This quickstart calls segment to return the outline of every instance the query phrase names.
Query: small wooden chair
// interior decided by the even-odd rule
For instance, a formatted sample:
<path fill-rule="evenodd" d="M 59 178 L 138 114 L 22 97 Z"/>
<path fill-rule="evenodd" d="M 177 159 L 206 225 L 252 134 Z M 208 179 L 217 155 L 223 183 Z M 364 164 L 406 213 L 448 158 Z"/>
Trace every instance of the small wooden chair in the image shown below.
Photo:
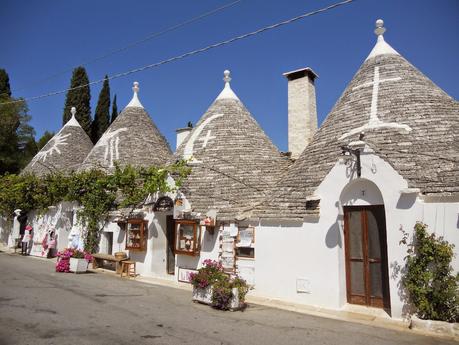
<path fill-rule="evenodd" d="M 136 261 L 126 260 L 121 262 L 121 270 L 120 277 L 123 277 L 124 272 L 128 278 L 133 277 L 135 278 L 136 276 Z"/>

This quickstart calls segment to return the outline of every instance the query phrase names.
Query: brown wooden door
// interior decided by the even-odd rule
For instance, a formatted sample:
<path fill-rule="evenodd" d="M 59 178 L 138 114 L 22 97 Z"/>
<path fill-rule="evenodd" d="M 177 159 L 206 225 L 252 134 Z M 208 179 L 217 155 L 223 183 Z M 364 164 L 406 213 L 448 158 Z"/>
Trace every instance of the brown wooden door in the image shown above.
<path fill-rule="evenodd" d="M 390 309 L 389 283 L 388 278 L 386 232 L 384 205 L 375 205 L 373 206 L 354 206 L 344 207 L 344 222 L 347 288 L 347 299 L 349 303 L 357 304 Z"/>

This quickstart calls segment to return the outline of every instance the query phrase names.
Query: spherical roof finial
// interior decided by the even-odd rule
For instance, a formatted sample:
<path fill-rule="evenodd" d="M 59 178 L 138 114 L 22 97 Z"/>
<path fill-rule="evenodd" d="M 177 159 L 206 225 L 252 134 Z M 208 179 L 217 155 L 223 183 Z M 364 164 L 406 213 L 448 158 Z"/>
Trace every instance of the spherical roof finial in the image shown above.
<path fill-rule="evenodd" d="M 76 114 L 76 107 L 71 107 L 71 112 L 72 116 L 75 116 Z"/>
<path fill-rule="evenodd" d="M 386 28 L 384 28 L 384 21 L 382 19 L 378 19 L 375 24 L 376 25 L 376 29 L 374 31 L 377 36 L 382 36 L 386 30 Z"/>
<path fill-rule="evenodd" d="M 224 77 L 223 79 L 225 83 L 229 83 L 232 79 L 230 76 L 230 72 L 229 70 L 225 70 L 224 73 Z"/>
<path fill-rule="evenodd" d="M 139 82 L 136 81 L 132 84 L 134 85 L 132 89 L 133 89 L 134 93 L 138 93 L 139 89 Z"/>

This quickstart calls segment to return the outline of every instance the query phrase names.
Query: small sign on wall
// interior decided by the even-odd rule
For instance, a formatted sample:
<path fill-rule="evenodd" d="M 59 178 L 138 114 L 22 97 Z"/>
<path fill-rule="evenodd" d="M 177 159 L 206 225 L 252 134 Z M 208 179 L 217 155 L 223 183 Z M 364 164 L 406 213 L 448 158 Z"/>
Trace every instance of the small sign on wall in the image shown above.
<path fill-rule="evenodd" d="M 178 281 L 181 282 L 187 283 L 191 283 L 191 273 L 197 273 L 197 270 L 179 267 L 178 270 Z"/>
<path fill-rule="evenodd" d="M 310 282 L 308 279 L 302 278 L 297 278 L 296 283 L 296 289 L 298 293 L 310 293 Z"/>

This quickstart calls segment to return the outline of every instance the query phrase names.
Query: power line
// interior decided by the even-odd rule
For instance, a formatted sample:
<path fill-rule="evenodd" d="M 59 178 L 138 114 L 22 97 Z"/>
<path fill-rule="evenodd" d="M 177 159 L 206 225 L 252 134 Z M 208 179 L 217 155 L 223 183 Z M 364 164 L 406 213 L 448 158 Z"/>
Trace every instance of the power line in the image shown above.
<path fill-rule="evenodd" d="M 86 61 L 78 65 L 85 66 L 101 60 L 134 47 L 145 42 L 153 39 L 178 29 L 189 24 L 191 24 L 199 20 L 212 15 L 223 10 L 233 6 L 242 1 L 243 0 L 237 0 L 232 2 L 204 13 L 178 24 L 172 26 L 161 31 L 149 34 L 149 35 L 142 39 L 131 43 L 121 48 L 116 49 L 92 59 Z M 27 86 L 20 88 L 14 90 L 13 93 L 26 89 L 30 87 L 55 78 L 59 76 L 67 73 L 72 71 L 76 67 L 72 67 L 67 69 L 63 70 L 43 79 L 37 81 Z"/>
<path fill-rule="evenodd" d="M 120 78 L 131 74 L 136 73 L 163 65 L 195 55 L 241 40 L 276 28 L 290 24 L 304 18 L 325 12 L 332 9 L 351 3 L 356 0 L 345 0 L 311 12 L 306 13 L 290 19 L 241 35 L 198 49 L 158 62 L 124 72 L 108 77 L 109 80 Z M 48 97 L 64 93 L 70 91 L 101 83 L 106 79 L 101 79 L 89 83 L 72 88 L 62 90 L 14 101 L 0 103 L 0 105 L 23 102 L 24 101 L 30 101 Z"/>

